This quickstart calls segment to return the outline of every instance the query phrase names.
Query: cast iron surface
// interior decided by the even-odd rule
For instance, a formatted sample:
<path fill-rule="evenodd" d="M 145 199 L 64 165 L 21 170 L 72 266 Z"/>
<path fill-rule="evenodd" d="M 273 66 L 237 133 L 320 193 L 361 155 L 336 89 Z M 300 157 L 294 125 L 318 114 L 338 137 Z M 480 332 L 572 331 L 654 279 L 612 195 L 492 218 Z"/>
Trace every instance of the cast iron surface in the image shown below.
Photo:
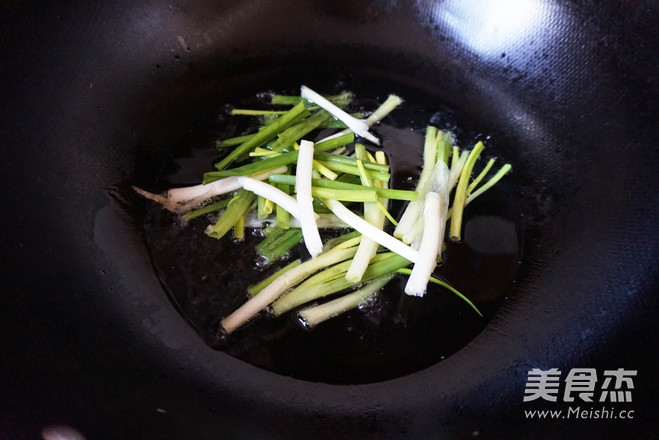
<path fill-rule="evenodd" d="M 62 424 L 75 427 L 89 438 L 300 438 L 311 433 L 320 437 L 425 438 L 640 438 L 656 429 L 656 325 L 659 247 L 658 152 L 658 12 L 654 2 L 566 2 L 551 1 L 505 2 L 465 1 L 324 1 L 164 2 L 155 0 L 97 5 L 85 2 L 4 2 L 0 8 L 2 135 L 2 250 L 0 435 L 9 438 L 37 438 L 43 426 Z M 488 133 L 518 159 L 516 177 L 524 207 L 525 242 L 523 272 L 513 295 L 487 329 L 465 349 L 433 367 L 396 380 L 360 386 L 333 386 L 276 376 L 207 348 L 172 307 L 155 277 L 140 234 L 112 194 L 127 177 L 141 185 L 207 109 L 230 90 L 261 79 L 272 88 L 293 87 L 313 75 L 309 85 L 321 88 L 342 79 L 347 86 L 364 80 L 398 82 L 429 93 Z M 524 409 L 546 407 L 521 403 L 528 369 L 535 368 L 635 368 L 634 421 L 539 421 L 524 419 Z"/>

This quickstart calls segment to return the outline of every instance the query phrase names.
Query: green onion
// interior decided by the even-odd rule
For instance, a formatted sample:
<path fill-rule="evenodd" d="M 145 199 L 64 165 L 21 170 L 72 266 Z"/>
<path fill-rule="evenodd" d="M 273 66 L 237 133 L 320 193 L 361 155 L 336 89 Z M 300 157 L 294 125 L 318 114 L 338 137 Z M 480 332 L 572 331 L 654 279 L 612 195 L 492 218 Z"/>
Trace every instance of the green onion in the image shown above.
<path fill-rule="evenodd" d="M 396 253 L 406 258 L 411 261 L 417 261 L 418 257 L 418 252 L 403 243 L 392 236 L 372 225 L 348 209 L 342 204 L 336 200 L 322 199 L 323 203 L 338 217 L 353 228 L 359 231 L 365 236 Z"/>
<path fill-rule="evenodd" d="M 302 102 L 291 109 L 271 124 L 263 128 L 233 150 L 224 158 L 214 166 L 219 170 L 223 169 L 235 159 L 244 154 L 247 153 L 257 146 L 262 146 L 302 115 L 308 114 L 308 111 Z"/>
<path fill-rule="evenodd" d="M 483 316 L 477 307 L 466 297 L 454 288 L 447 283 L 434 277 L 430 277 L 430 282 L 434 283 L 443 287 L 455 294 L 460 298 L 466 302 L 479 316 Z M 399 273 L 409 275 L 411 274 L 411 270 L 406 268 L 401 268 L 394 271 Z"/>
<path fill-rule="evenodd" d="M 299 266 L 302 262 L 301 259 L 297 259 L 280 269 L 258 283 L 248 288 L 248 293 L 252 296 L 257 294 L 277 278 L 295 267 Z"/>
<path fill-rule="evenodd" d="M 357 176 L 361 175 L 360 171 L 356 164 L 355 165 L 351 165 L 339 162 L 331 161 L 327 162 L 323 161 L 318 161 L 323 165 L 331 170 L 353 175 Z M 371 178 L 387 182 L 389 181 L 391 177 L 389 173 L 378 172 L 369 170 L 367 173 Z"/>
<path fill-rule="evenodd" d="M 278 260 L 288 252 L 302 240 L 302 232 L 299 228 L 283 229 L 278 227 L 256 246 L 257 252 L 269 262 L 273 262 Z"/>
<path fill-rule="evenodd" d="M 190 211 L 184 214 L 184 218 L 189 221 L 193 219 L 209 213 L 216 212 L 226 208 L 229 203 L 231 199 L 227 198 L 222 200 L 209 204 L 203 207 L 193 211 Z"/>
<path fill-rule="evenodd" d="M 295 105 L 303 101 L 306 104 L 311 105 L 311 103 L 300 96 L 273 95 L 271 99 L 271 104 L 288 105 Z M 342 108 L 348 105 L 352 101 L 353 97 L 352 93 L 348 92 L 344 92 L 338 95 L 330 96 L 326 97 L 326 99 L 338 106 Z"/>
<path fill-rule="evenodd" d="M 252 115 L 256 116 L 269 115 L 282 115 L 286 113 L 286 111 L 270 110 L 262 110 L 242 109 L 231 109 L 231 115 Z"/>
<path fill-rule="evenodd" d="M 339 190 L 353 190 L 370 191 L 374 192 L 380 197 L 396 200 L 416 200 L 417 196 L 417 191 L 402 190 L 374 187 L 370 188 L 357 184 L 353 184 L 339 181 L 335 181 L 320 179 L 312 179 L 312 186 L 319 188 L 325 188 Z M 294 176 L 278 174 L 271 174 L 268 180 L 272 183 L 294 184 Z"/>
<path fill-rule="evenodd" d="M 247 135 L 246 135 L 230 138 L 223 140 L 219 141 L 221 140 L 216 141 L 216 148 L 220 149 L 221 148 L 239 145 L 246 141 L 251 137 L 255 135 L 253 134 L 249 134 Z"/>
<path fill-rule="evenodd" d="M 353 282 L 360 282 L 371 260 L 376 254 L 380 245 L 368 237 L 364 237 L 359 246 L 358 250 L 345 275 L 347 280 Z M 364 204 L 364 220 L 383 231 L 385 220 L 384 212 L 380 210 L 381 201 L 377 197 L 372 201 Z M 355 144 L 355 151 L 358 167 L 360 171 L 361 179 L 362 184 L 368 187 L 374 187 L 370 180 L 363 165 L 363 161 L 368 159 L 367 151 L 362 144 Z M 385 211 L 387 210 L 382 206 Z"/>
<path fill-rule="evenodd" d="M 322 153 L 318 152 L 313 156 L 318 160 L 326 162 L 339 163 L 348 165 L 357 167 L 357 159 L 355 158 L 335 154 L 327 153 Z M 385 165 L 371 162 L 364 162 L 363 164 L 365 168 L 372 171 L 376 171 L 384 173 L 388 173 L 390 169 L 389 165 Z"/>
<path fill-rule="evenodd" d="M 423 231 L 419 246 L 419 260 L 415 263 L 412 271 L 404 290 L 406 294 L 416 296 L 421 296 L 425 295 L 428 283 L 432 273 L 436 265 L 437 256 L 441 251 L 443 240 L 447 208 L 443 206 L 449 204 L 438 193 L 430 191 L 426 194 L 424 202 L 423 213 Z"/>
<path fill-rule="evenodd" d="M 449 237 L 451 240 L 458 241 L 461 239 L 461 234 L 462 220 L 469 181 L 475 162 L 484 148 L 483 143 L 479 141 L 469 154 L 467 161 L 463 167 L 453 200 L 451 221 L 450 222 Z"/>
<path fill-rule="evenodd" d="M 494 165 L 495 161 L 494 159 L 490 159 L 479 175 L 475 178 L 472 181 L 467 189 L 467 194 L 469 194 L 477 187 L 480 182 L 487 174 L 492 167 Z"/>
<path fill-rule="evenodd" d="M 276 224 L 280 227 L 284 229 L 290 229 L 290 214 L 284 209 L 278 205 L 276 205 Z M 279 189 L 285 193 L 285 194 L 290 195 L 290 185 L 284 184 L 275 184 L 275 187 Z"/>
<path fill-rule="evenodd" d="M 368 131 L 369 126 L 363 121 L 353 117 L 331 102 L 316 92 L 303 85 L 301 88 L 301 96 L 310 101 L 315 103 L 330 113 L 336 118 L 343 122 L 356 134 L 368 140 L 377 145 L 379 145 L 379 140 Z"/>
<path fill-rule="evenodd" d="M 278 156 L 258 161 L 239 167 L 231 169 L 209 172 L 205 173 L 203 181 L 205 185 L 215 181 L 224 177 L 251 175 L 273 168 L 296 163 L 298 156 L 298 151 L 292 151 Z M 315 145 L 315 151 L 325 151 L 333 149 L 351 142 L 354 140 L 354 135 L 351 133 L 341 137 L 326 141 Z"/>
<path fill-rule="evenodd" d="M 253 297 L 231 314 L 221 321 L 221 328 L 226 334 L 230 334 L 264 308 L 273 302 L 287 290 L 296 285 L 312 274 L 329 265 L 343 261 L 352 257 L 356 251 L 356 245 L 359 240 L 353 238 L 320 255 L 314 260 L 310 260 L 286 272 L 277 278 L 257 295 Z"/>
<path fill-rule="evenodd" d="M 206 228 L 205 233 L 212 238 L 219 239 L 223 237 L 239 220 L 245 213 L 250 206 L 255 197 L 253 193 L 246 190 L 242 189 L 237 192 L 235 197 L 230 201 L 225 211 L 215 224 Z"/>
<path fill-rule="evenodd" d="M 281 315 L 298 306 L 328 295 L 336 293 L 356 285 L 343 277 L 339 277 L 322 284 L 318 284 L 310 283 L 312 287 L 306 288 L 297 288 L 288 293 L 280 298 L 272 304 L 272 309 L 275 315 Z M 386 253 L 384 254 L 378 254 L 369 265 L 362 278 L 364 282 L 389 274 L 410 264 L 410 262 L 396 253 Z"/>
<path fill-rule="evenodd" d="M 512 168 L 510 164 L 505 164 L 491 179 L 480 187 L 473 193 L 468 196 L 465 202 L 465 205 L 469 203 L 486 191 L 499 181 L 503 176 L 509 172 Z"/>
<path fill-rule="evenodd" d="M 322 242 L 315 219 L 311 181 L 312 179 L 312 165 L 314 153 L 314 146 L 313 142 L 303 140 L 300 144 L 297 164 L 296 169 L 296 181 L 295 185 L 297 196 L 297 204 L 299 211 L 299 215 L 294 215 L 300 222 L 305 244 L 312 259 L 316 258 L 322 251 Z"/>
<path fill-rule="evenodd" d="M 278 135 L 278 139 L 272 144 L 271 148 L 273 151 L 280 152 L 290 148 L 294 143 L 298 141 L 304 136 L 318 127 L 331 118 L 331 114 L 321 109 L 320 111 L 298 123 L 288 128 Z"/>
<path fill-rule="evenodd" d="M 368 283 L 363 287 L 353 292 L 323 304 L 302 310 L 297 315 L 305 327 L 312 328 L 320 323 L 353 309 L 366 302 L 371 298 L 394 277 L 391 275 L 385 275 Z"/>
<path fill-rule="evenodd" d="M 325 198 L 347 202 L 374 202 L 378 200 L 377 192 L 366 189 L 367 190 L 340 190 L 318 187 L 312 187 L 312 195 L 315 197 Z"/>

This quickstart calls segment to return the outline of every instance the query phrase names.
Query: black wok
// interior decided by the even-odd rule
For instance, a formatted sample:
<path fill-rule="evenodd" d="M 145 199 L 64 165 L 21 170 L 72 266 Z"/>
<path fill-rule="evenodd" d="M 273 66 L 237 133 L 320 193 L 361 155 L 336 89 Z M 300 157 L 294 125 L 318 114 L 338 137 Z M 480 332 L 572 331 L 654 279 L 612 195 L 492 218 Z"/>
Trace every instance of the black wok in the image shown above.
<path fill-rule="evenodd" d="M 440 438 L 648 438 L 656 429 L 657 292 L 659 287 L 659 173 L 659 94 L 659 12 L 655 2 L 487 1 L 192 1 L 153 1 L 85 2 L 2 2 L 0 13 L 2 133 L 2 331 L 0 371 L 0 438 L 38 438 L 45 427 L 69 426 L 90 438 Z M 208 348 L 174 309 L 155 276 L 138 227 L 117 196 L 121 182 L 147 185 L 176 147 L 217 104 L 230 97 L 267 88 L 293 90 L 303 82 L 324 90 L 338 86 L 355 90 L 383 85 L 382 94 L 411 90 L 455 111 L 456 118 L 489 135 L 504 156 L 513 158 L 523 215 L 524 241 L 522 265 L 515 289 L 488 328 L 463 350 L 430 368 L 397 379 L 365 385 L 341 386 L 302 381 L 270 373 Z M 638 370 L 632 402 L 612 406 L 636 411 L 633 420 L 534 420 L 525 418 L 525 409 L 554 409 L 562 404 L 522 402 L 528 370 L 581 368 Z"/>

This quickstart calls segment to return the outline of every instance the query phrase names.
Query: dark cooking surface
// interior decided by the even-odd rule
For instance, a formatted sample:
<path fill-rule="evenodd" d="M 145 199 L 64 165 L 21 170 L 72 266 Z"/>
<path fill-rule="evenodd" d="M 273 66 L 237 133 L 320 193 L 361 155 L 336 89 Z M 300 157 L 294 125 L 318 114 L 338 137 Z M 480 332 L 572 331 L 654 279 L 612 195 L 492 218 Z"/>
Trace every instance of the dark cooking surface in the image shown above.
<path fill-rule="evenodd" d="M 311 434 L 317 437 L 477 438 L 644 438 L 656 429 L 657 306 L 659 245 L 658 158 L 658 5 L 649 1 L 410 1 L 174 1 L 147 0 L 100 5 L 92 2 L 4 2 L 0 8 L 0 100 L 2 235 L 0 354 L 0 437 L 37 438 L 45 425 L 66 424 L 81 430 L 88 438 L 299 438 Z M 493 138 L 525 173 L 516 176 L 528 239 L 524 244 L 525 261 L 512 296 L 480 336 L 450 358 L 415 374 L 387 382 L 345 387 L 305 382 L 274 375 L 207 348 L 173 309 L 155 277 L 142 238 L 108 192 L 130 175 L 144 186 L 171 152 L 213 101 L 212 91 L 231 90 L 266 76 L 274 90 L 313 75 L 312 88 L 334 83 L 337 72 L 351 79 L 358 70 L 424 91 Z M 521 402 L 528 370 L 554 368 L 638 369 L 634 392 L 635 420 L 538 421 L 524 419 L 524 409 L 553 407 Z"/>
<path fill-rule="evenodd" d="M 207 218 L 198 219 L 183 227 L 180 220 L 154 203 L 150 204 L 144 225 L 145 240 L 157 274 L 174 302 L 208 344 L 259 367 L 281 374 L 306 380 L 333 383 L 370 383 L 402 376 L 429 367 L 459 350 L 483 330 L 512 288 L 519 266 L 522 230 L 518 191 L 512 174 L 466 210 L 464 243 L 448 245 L 444 261 L 437 273 L 474 301 L 485 315 L 481 319 L 461 299 L 434 285 L 423 299 L 402 295 L 405 277 L 398 277 L 364 310 L 350 312 L 310 331 L 304 331 L 293 312 L 279 318 L 260 316 L 224 342 L 217 341 L 218 322 L 245 301 L 247 288 L 273 272 L 271 268 L 258 267 L 254 247 L 262 238 L 248 233 L 245 244 L 236 242 L 229 237 L 218 242 L 207 237 L 203 231 L 210 222 Z M 392 183 L 397 188 L 414 189 L 422 163 L 423 134 L 428 123 L 455 132 L 461 147 L 471 147 L 482 135 L 456 122 L 451 112 L 440 107 L 436 100 L 405 89 L 405 103 L 375 129 L 392 165 Z M 212 139 L 241 135 L 252 118 L 230 117 L 226 108 L 213 111 L 181 143 L 174 158 L 164 166 L 156 188 L 198 183 L 203 173 L 210 170 L 219 155 Z M 366 99 L 367 94 L 380 89 L 380 102 L 390 92 L 408 88 L 375 77 L 370 81 L 340 80 L 342 86 L 349 86 L 357 98 L 352 111 L 362 108 L 375 109 L 378 99 Z M 229 104 L 238 108 L 264 108 L 263 102 L 245 98 L 259 95 L 247 90 L 242 98 Z M 484 138 L 488 146 L 476 169 L 480 170 L 487 158 L 498 155 L 496 145 Z M 399 218 L 404 205 L 399 202 L 391 204 L 392 213 Z M 300 245 L 290 259 L 306 256 Z M 499 166 L 512 159 L 499 157 Z M 360 83 L 375 84 L 369 88 Z"/>

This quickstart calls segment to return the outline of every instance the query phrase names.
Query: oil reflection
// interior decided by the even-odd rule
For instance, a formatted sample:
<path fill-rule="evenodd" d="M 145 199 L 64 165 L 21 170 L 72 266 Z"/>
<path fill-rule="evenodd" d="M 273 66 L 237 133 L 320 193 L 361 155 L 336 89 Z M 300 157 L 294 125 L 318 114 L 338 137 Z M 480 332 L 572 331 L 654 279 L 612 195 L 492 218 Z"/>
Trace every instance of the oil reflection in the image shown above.
<path fill-rule="evenodd" d="M 546 19 L 549 9 L 546 3 L 538 0 L 453 0 L 446 3 L 441 11 L 443 15 L 442 19 L 460 41 L 474 51 L 482 55 L 495 56 L 500 56 L 533 35 L 546 32 L 547 23 L 551 21 Z"/>

